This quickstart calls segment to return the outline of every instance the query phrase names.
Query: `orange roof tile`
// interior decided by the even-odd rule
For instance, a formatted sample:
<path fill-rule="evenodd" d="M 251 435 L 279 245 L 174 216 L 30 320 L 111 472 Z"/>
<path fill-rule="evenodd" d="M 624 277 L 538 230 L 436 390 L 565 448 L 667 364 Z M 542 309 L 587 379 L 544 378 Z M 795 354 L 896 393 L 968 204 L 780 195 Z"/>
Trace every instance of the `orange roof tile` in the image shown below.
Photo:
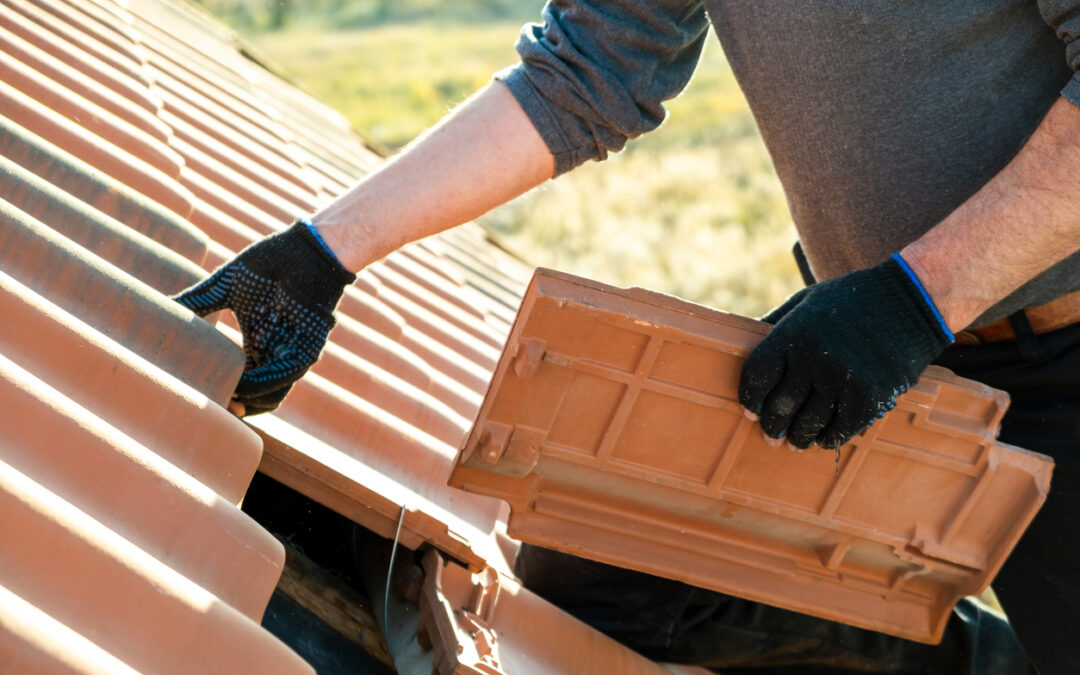
<path fill-rule="evenodd" d="M 510 535 L 585 557 L 916 640 L 936 642 L 957 599 L 984 590 L 1048 494 L 1052 459 L 994 442 L 1008 400 L 1005 394 L 935 368 L 928 371 L 887 416 L 837 452 L 796 452 L 767 444 L 759 426 L 744 417 L 736 396 L 741 361 L 768 330 L 767 325 L 640 289 L 624 290 L 540 269 L 529 289 L 473 431 L 458 458 L 450 484 L 511 503 Z"/>
<path fill-rule="evenodd" d="M 6 319 L 0 327 L 0 352 L 44 381 L 61 385 L 65 396 L 94 415 L 109 422 L 132 440 L 154 449 L 157 454 L 196 478 L 233 504 L 239 504 L 261 458 L 261 441 L 244 425 L 206 397 L 33 292 L 4 273 L 0 271 L 0 312 Z"/>
<path fill-rule="evenodd" d="M 445 560 L 432 549 L 423 558 L 425 577 L 419 601 L 421 616 L 418 632 L 423 644 L 436 652 L 432 672 L 466 675 L 509 675 L 526 672 L 530 675 L 590 675 L 594 673 L 617 673 L 621 675 L 664 675 L 670 672 L 666 668 L 633 652 L 548 603 L 510 579 L 488 568 L 478 575 Z"/>
<path fill-rule="evenodd" d="M 207 236 L 188 221 L 129 186 L 110 177 L 95 167 L 73 156 L 59 147 L 0 116 L 0 155 L 51 183 L 97 210 L 122 222 L 128 227 L 154 240 L 197 264 L 205 257 L 207 249 Z"/>

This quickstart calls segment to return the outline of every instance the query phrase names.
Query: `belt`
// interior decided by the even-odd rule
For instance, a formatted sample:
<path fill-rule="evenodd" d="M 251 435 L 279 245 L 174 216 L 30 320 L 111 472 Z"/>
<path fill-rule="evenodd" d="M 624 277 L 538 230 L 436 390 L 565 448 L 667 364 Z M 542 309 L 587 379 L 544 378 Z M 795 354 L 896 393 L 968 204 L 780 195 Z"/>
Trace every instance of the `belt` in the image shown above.
<path fill-rule="evenodd" d="M 1080 321 L 1080 290 L 1060 297 L 1046 304 L 1022 309 L 1034 334 L 1046 333 Z M 956 345 L 972 345 L 989 342 L 996 342 L 1016 339 L 1016 334 L 1009 316 L 985 326 L 963 330 L 956 334 Z"/>

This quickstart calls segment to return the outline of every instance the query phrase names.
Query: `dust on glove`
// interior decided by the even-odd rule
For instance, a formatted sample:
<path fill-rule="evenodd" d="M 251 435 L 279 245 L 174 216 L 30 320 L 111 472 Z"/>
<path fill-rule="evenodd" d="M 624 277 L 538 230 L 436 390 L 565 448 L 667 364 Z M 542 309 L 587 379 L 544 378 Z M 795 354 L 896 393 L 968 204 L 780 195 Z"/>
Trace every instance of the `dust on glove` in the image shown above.
<path fill-rule="evenodd" d="M 302 221 L 253 244 L 216 270 L 209 278 L 173 297 L 178 302 L 202 317 L 225 308 L 232 310 L 241 329 L 246 360 L 245 370 L 235 391 L 234 399 L 244 404 L 248 415 L 272 410 L 278 406 L 291 387 L 316 361 L 335 322 L 333 312 L 344 291 L 355 279 Z"/>
<path fill-rule="evenodd" d="M 821 282 L 800 291 L 763 319 L 776 325 L 744 362 L 739 385 L 740 403 L 749 411 L 758 415 L 764 432 L 775 439 L 785 437 L 795 447 L 806 448 L 815 443 L 829 449 L 838 448 L 894 407 L 898 396 L 910 388 L 930 362 L 954 340 L 937 309 L 911 270 L 898 254 L 878 266 Z"/>

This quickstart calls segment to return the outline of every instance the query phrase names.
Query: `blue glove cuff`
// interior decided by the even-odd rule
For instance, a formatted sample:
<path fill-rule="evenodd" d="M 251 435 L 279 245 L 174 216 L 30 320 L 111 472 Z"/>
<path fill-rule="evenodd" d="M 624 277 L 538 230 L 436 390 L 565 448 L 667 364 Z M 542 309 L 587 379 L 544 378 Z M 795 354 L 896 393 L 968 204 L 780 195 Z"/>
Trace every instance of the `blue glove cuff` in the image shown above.
<path fill-rule="evenodd" d="M 334 253 L 326 243 L 310 220 L 306 218 L 303 218 L 298 221 L 305 225 L 308 230 L 316 240 L 323 248 L 342 268 L 345 269 L 339 258 Z"/>
<path fill-rule="evenodd" d="M 901 256 L 898 251 L 890 257 L 896 262 L 912 281 L 921 294 L 928 307 L 929 307 L 950 344 L 955 343 L 955 336 L 947 325 L 942 315 L 923 285 L 917 276 L 907 263 Z"/>

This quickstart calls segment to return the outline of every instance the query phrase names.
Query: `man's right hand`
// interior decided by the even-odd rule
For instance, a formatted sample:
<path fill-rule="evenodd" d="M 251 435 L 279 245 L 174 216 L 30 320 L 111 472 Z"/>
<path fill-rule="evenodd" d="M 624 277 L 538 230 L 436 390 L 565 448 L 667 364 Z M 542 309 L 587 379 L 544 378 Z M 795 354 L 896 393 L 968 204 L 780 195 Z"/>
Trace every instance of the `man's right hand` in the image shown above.
<path fill-rule="evenodd" d="M 932 300 L 899 254 L 875 267 L 832 278 L 802 290 L 764 318 L 776 326 L 748 356 L 741 371 L 739 394 L 741 404 L 751 413 L 759 416 L 764 433 L 773 439 L 786 438 L 795 448 L 804 449 L 815 443 L 828 450 L 838 448 L 894 407 L 898 396 L 912 386 L 932 360 L 954 340 Z"/>
<path fill-rule="evenodd" d="M 355 281 L 355 275 L 346 270 L 303 222 L 297 222 L 288 229 L 270 236 L 248 247 L 202 282 L 178 294 L 173 299 L 202 317 L 225 308 L 232 310 L 240 326 L 247 362 L 233 398 L 244 406 L 246 415 L 271 411 L 278 406 L 291 387 L 316 362 L 334 323 L 333 312 L 347 285 Z"/>

